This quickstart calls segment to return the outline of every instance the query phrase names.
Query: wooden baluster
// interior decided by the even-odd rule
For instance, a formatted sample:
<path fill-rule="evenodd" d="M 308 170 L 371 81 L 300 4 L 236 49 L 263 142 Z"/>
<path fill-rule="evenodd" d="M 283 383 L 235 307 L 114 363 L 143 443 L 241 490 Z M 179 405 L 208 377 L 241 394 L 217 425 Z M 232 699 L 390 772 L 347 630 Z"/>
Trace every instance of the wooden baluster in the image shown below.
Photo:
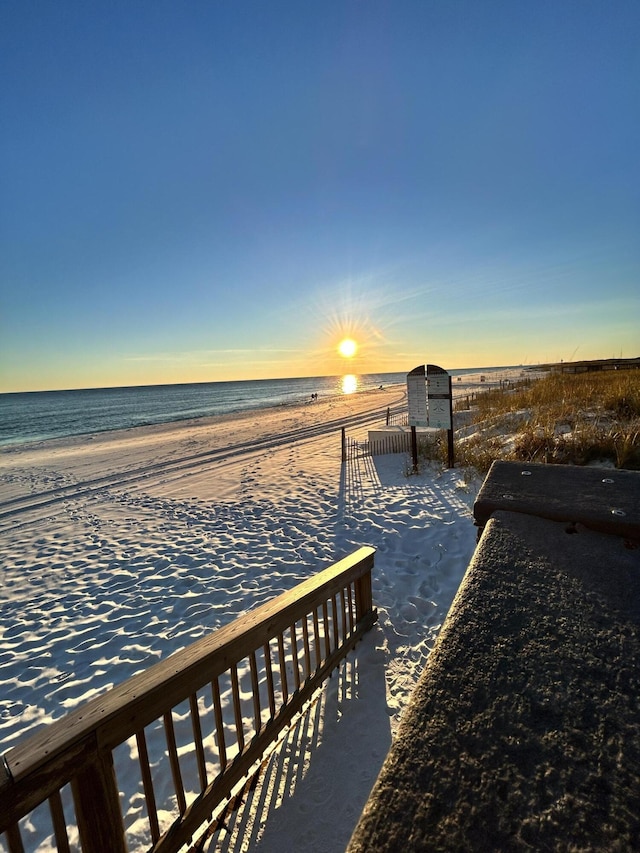
<path fill-rule="evenodd" d="M 120 807 L 118 788 L 111 752 L 96 753 L 90 756 L 74 778 L 71 784 L 82 851 L 86 853 L 126 853 L 125 831 Z"/>
<path fill-rule="evenodd" d="M 305 616 L 302 621 L 303 632 L 304 655 L 306 671 L 306 678 L 311 677 L 311 660 L 309 639 L 308 616 Z"/>
<path fill-rule="evenodd" d="M 237 739 L 239 752 L 242 752 L 245 744 L 241 705 L 240 701 L 237 665 L 233 664 L 230 669 L 232 686 L 233 705 Z"/>
<path fill-rule="evenodd" d="M 315 641 L 316 671 L 321 667 L 322 660 L 321 651 L 321 644 L 319 626 L 319 621 L 317 609 L 316 607 L 313 612 L 314 636 Z"/>
<path fill-rule="evenodd" d="M 324 634 L 325 656 L 325 661 L 330 655 L 331 650 L 330 647 L 330 637 L 328 619 L 328 606 L 325 600 L 322 605 L 323 621 Z"/>
<path fill-rule="evenodd" d="M 346 595 L 344 587 L 340 590 L 341 614 L 341 618 L 342 630 L 343 642 L 345 642 L 348 635 L 347 623 L 346 602 Z"/>
<path fill-rule="evenodd" d="M 160 837 L 159 823 L 157 813 L 157 808 L 148 754 L 146 739 L 144 730 L 140 730 L 136 735 L 136 740 L 146 805 L 152 840 L 154 844 Z"/>
<path fill-rule="evenodd" d="M 339 627 L 338 610 L 337 603 L 335 595 L 331 597 L 332 613 L 333 634 L 334 638 L 334 650 L 339 647 Z"/>
<path fill-rule="evenodd" d="M 217 677 L 211 684 L 214 707 L 214 711 L 216 726 L 217 741 L 220 766 L 220 773 L 224 772 L 227 764 L 227 757 L 221 704 L 220 689 Z"/>
<path fill-rule="evenodd" d="M 294 671 L 294 678 L 296 689 L 300 689 L 300 678 L 298 657 L 297 640 L 295 627 L 295 623 L 291 625 L 290 629 L 292 648 L 292 659 Z"/>
<path fill-rule="evenodd" d="M 288 690 L 286 668 L 284 649 L 283 636 L 281 632 L 277 637 L 278 645 L 280 672 L 280 676 L 283 700 L 283 704 L 286 704 L 288 700 Z"/>
<path fill-rule="evenodd" d="M 48 799 L 54 831 L 54 835 L 58 853 L 70 853 L 66 821 L 65 819 L 61 796 L 58 789 Z"/>
<path fill-rule="evenodd" d="M 10 825 L 6 831 L 6 836 L 9 848 L 9 853 L 25 853 L 24 847 L 22 841 L 18 824 L 18 823 Z"/>
<path fill-rule="evenodd" d="M 189 698 L 193 734 L 196 753 L 201 792 L 207 787 L 208 782 L 206 766 L 206 761 L 204 753 L 202 733 L 198 705 L 198 698 L 196 693 L 192 693 Z"/>
<path fill-rule="evenodd" d="M 172 711 L 168 710 L 163 716 L 164 725 L 171 770 L 179 812 L 182 816 L 186 810 L 186 802 L 179 761 L 175 736 L 175 731 L 173 723 Z"/>
<path fill-rule="evenodd" d="M 354 613 L 353 590 L 353 585 L 350 583 L 347 589 L 348 605 L 348 615 L 349 633 L 352 633 L 354 629 Z"/>
<path fill-rule="evenodd" d="M 276 713 L 274 686 L 273 671 L 271 657 L 271 649 L 269 643 L 265 643 L 264 648 L 265 665 L 266 671 L 268 695 L 269 704 L 270 718 L 273 719 Z"/>
<path fill-rule="evenodd" d="M 262 725 L 261 720 L 261 711 L 258 674 L 256 656 L 255 650 L 253 651 L 249 657 L 250 662 L 252 689 L 253 696 L 255 733 L 258 734 L 261 730 Z"/>

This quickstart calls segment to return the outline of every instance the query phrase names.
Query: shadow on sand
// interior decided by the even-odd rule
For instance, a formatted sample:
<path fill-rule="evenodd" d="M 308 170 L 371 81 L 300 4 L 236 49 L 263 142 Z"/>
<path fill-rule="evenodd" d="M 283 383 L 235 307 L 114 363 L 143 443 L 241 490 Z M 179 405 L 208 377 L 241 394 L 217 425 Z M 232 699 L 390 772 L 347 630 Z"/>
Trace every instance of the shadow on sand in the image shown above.
<path fill-rule="evenodd" d="M 344 850 L 368 797 L 391 743 L 390 718 L 386 700 L 384 657 L 378 646 L 381 632 L 377 624 L 348 656 L 292 725 L 274 751 L 265 759 L 253 789 L 245 792 L 235 810 L 228 810 L 222 827 L 211 838 L 204 850 L 237 853 L 293 850 L 331 853 Z"/>

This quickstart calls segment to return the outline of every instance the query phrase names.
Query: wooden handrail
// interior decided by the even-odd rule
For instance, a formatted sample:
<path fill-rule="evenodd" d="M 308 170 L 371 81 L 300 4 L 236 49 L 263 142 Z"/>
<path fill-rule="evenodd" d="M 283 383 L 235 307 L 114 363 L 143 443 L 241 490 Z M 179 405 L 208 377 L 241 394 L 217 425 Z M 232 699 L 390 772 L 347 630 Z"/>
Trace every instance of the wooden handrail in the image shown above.
<path fill-rule="evenodd" d="M 39 731 L 4 754 L 0 769 L 0 833 L 5 831 L 10 852 L 22 850 L 18 821 L 49 798 L 58 849 L 65 849 L 65 839 L 57 840 L 64 826 L 59 791 L 70 782 L 82 850 L 91 853 L 107 850 L 117 853 L 127 850 L 112 751 L 132 737 L 136 738 L 149 823 L 149 833 L 153 851 L 172 851 L 189 839 L 252 766 L 322 682 L 376 619 L 370 584 L 375 549 L 364 547 L 295 587 L 83 705 Z M 173 776 L 179 815 L 166 833 L 160 834 L 152 777 L 146 753 L 145 727 L 162 720 L 167 741 L 168 767 L 163 771 Z M 172 709 L 188 700 L 201 792 L 187 804 L 173 728 Z M 219 773 L 208 781 L 196 692 L 211 684 Z M 236 755 L 228 761 L 220 697 L 219 678 L 231 676 Z M 248 660 L 253 694 L 253 720 L 244 720 L 237 686 L 238 664 Z M 268 708 L 261 708 L 257 653 L 264 659 L 262 690 L 267 692 Z M 279 645 L 275 663 L 271 658 L 271 640 Z M 287 680 L 286 666 L 293 668 L 293 680 Z M 276 704 L 276 682 L 282 702 Z"/>

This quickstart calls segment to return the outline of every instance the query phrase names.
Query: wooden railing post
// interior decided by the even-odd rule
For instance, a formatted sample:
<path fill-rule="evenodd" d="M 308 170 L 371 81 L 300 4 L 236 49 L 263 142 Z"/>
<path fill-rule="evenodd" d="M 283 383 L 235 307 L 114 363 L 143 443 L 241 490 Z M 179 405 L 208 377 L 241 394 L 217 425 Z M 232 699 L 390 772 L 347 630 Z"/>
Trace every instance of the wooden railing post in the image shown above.
<path fill-rule="evenodd" d="M 373 608 L 372 589 L 371 572 L 369 571 L 355 581 L 355 596 L 356 618 L 356 623 L 358 623 L 366 616 L 372 612 Z"/>
<path fill-rule="evenodd" d="M 96 753 L 93 759 L 79 771 L 72 783 L 72 788 L 82 852 L 84 853 L 127 853 L 124 825 L 120 807 L 118 789 L 111 751 Z"/>

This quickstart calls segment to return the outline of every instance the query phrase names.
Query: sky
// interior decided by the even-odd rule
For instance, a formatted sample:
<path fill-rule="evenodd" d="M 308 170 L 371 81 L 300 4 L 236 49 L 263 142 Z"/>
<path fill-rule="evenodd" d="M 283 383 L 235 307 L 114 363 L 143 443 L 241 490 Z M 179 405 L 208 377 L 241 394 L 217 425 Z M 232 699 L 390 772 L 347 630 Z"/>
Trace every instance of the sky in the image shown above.
<path fill-rule="evenodd" d="M 640 355 L 640 6 L 637 0 L 507 0 L 352 0 L 311 3 L 247 0 L 136 1 L 2 0 L 0 18 L 0 392 L 399 371 L 430 362 L 448 369 Z M 358 344 L 354 356 L 340 356 L 337 345 L 346 337 Z"/>

